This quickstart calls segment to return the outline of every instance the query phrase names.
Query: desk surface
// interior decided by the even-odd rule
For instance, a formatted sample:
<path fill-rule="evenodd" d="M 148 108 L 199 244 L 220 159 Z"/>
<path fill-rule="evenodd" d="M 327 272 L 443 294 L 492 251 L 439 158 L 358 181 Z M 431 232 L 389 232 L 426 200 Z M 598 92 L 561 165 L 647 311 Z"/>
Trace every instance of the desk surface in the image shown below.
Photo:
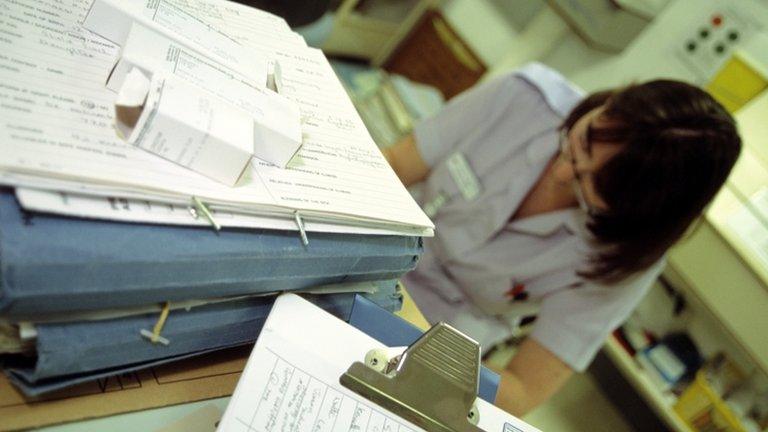
<path fill-rule="evenodd" d="M 92 432 L 108 430 L 112 432 L 133 432 L 137 430 L 153 431 L 161 428 L 203 408 L 207 405 L 213 405 L 223 413 L 230 399 L 229 396 L 163 407 L 116 415 L 90 420 L 81 421 L 38 429 L 45 432 Z M 402 310 L 396 314 L 423 330 L 429 329 L 429 324 L 406 291 L 403 290 L 404 300 Z"/>
<path fill-rule="evenodd" d="M 394 313 L 424 331 L 430 328 L 431 326 L 424 316 L 413 301 L 405 288 L 402 289 L 403 296 L 403 306 L 401 311 Z"/>

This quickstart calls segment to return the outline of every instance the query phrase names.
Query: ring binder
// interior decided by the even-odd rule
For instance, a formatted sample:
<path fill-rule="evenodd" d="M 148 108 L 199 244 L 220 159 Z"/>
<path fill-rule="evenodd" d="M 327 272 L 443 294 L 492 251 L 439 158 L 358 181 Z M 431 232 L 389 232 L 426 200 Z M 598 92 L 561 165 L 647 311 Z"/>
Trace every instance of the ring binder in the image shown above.
<path fill-rule="evenodd" d="M 162 337 L 160 334 L 169 314 L 170 308 L 170 302 L 165 302 L 163 305 L 160 316 L 157 321 L 153 328 L 152 333 L 145 329 L 140 329 L 140 334 L 144 337 L 150 340 L 153 344 L 160 343 L 166 346 L 170 344 L 170 341 L 166 338 Z"/>
<path fill-rule="evenodd" d="M 299 230 L 302 243 L 304 246 L 308 246 L 309 242 L 304 226 L 303 221 L 298 211 L 294 211 L 294 219 L 297 226 Z"/>
<path fill-rule="evenodd" d="M 197 219 L 200 213 L 210 222 L 216 232 L 221 231 L 221 226 L 216 220 L 205 204 L 201 200 L 195 196 L 192 196 L 193 207 L 190 208 L 190 212 L 195 219 Z"/>

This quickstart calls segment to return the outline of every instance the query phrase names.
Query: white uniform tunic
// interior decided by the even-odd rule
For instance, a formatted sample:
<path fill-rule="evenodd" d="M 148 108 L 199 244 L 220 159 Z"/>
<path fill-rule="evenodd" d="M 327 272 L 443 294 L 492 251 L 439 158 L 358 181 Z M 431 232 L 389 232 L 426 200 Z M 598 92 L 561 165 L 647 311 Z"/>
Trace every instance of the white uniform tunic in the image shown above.
<path fill-rule="evenodd" d="M 537 319 L 531 336 L 575 370 L 582 371 L 587 367 L 609 333 L 625 320 L 663 268 L 663 261 L 617 284 L 604 285 L 579 277 L 576 272 L 585 269 L 591 250 L 585 215 L 577 208 L 541 214 L 510 222 L 511 217 L 538 179 L 550 160 L 558 151 L 558 128 L 568 113 L 582 98 L 582 94 L 554 71 L 539 64 L 530 64 L 522 69 L 478 86 L 453 99 L 437 116 L 418 125 L 414 132 L 418 150 L 432 172 L 421 186 L 419 202 L 433 214 L 437 236 L 425 240 L 425 252 L 416 269 L 404 278 L 405 286 L 429 322 L 446 321 L 477 340 L 486 348 L 511 337 L 521 316 L 536 314 Z M 456 169 L 456 158 L 465 157 L 469 169 Z M 479 191 L 467 180 L 467 176 L 478 179 Z"/>

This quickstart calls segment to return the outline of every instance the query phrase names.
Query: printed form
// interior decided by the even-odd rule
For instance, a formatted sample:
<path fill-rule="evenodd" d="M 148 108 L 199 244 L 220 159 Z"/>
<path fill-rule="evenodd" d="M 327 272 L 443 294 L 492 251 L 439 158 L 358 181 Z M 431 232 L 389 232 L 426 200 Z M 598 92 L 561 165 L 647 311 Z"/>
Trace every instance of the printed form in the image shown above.
<path fill-rule="evenodd" d="M 286 294 L 278 297 L 261 333 L 218 428 L 218 432 L 270 432 L 274 431 L 307 432 L 405 432 L 423 430 L 418 427 L 342 386 L 338 379 L 354 361 L 362 361 L 369 350 L 384 347 L 374 339 L 294 294 Z M 479 427 L 487 432 L 534 432 L 539 431 L 479 398 L 477 404 L 480 415 Z"/>

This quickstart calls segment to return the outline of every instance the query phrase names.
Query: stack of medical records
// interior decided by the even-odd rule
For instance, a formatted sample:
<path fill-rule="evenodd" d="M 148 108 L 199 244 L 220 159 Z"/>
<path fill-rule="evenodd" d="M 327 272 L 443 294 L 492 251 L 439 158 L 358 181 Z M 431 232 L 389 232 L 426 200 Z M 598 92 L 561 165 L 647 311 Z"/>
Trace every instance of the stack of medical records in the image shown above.
<path fill-rule="evenodd" d="M 0 277 L 0 352 L 7 352 L 3 367 L 9 377 L 26 395 L 37 395 L 92 379 L 127 372 L 254 341 L 271 307 L 275 291 L 306 291 L 310 300 L 346 320 L 356 291 L 391 311 L 401 307 L 396 278 L 414 267 L 421 252 L 421 236 L 431 235 L 433 226 L 383 159 L 321 51 L 309 48 L 279 17 L 221 0 L 162 0 L 144 3 L 127 0 L 8 1 L 3 13 L 12 24 L 0 39 L 0 185 Z M 301 115 L 301 147 L 284 168 L 253 158 L 232 188 L 123 140 L 114 131 L 115 93 L 105 85 L 117 72 L 122 46 L 138 26 L 156 33 L 169 43 L 163 62 L 175 77 L 218 95 L 235 88 L 264 92 L 276 91 L 296 105 Z M 253 112 L 270 110 L 270 106 L 249 107 Z M 248 60 L 231 53 L 248 53 Z"/>
<path fill-rule="evenodd" d="M 70 7 L 51 6 L 47 0 L 11 3 L 6 13 L 19 18 L 12 39 L 3 39 L 2 94 L 0 141 L 0 181 L 11 186 L 95 197 L 112 196 L 186 208 L 194 201 L 204 204 L 222 226 L 295 229 L 297 213 L 307 231 L 430 235 L 434 226 L 414 201 L 380 153 L 322 51 L 305 46 L 300 35 L 291 32 L 283 20 L 258 10 L 220 0 L 134 2 L 129 0 L 69 0 Z M 282 96 L 299 106 L 303 144 L 285 169 L 254 158 L 233 188 L 184 167 L 181 161 L 198 149 L 191 149 L 175 163 L 129 144 L 116 135 L 113 116 L 116 94 L 106 86 L 119 72 L 123 53 L 120 44 L 129 45 L 138 28 L 153 30 L 165 56 L 161 60 L 130 57 L 130 62 L 146 72 L 159 71 L 188 82 L 249 109 L 251 113 L 269 111 L 270 105 L 252 106 L 262 99 L 242 95 L 272 92 L 267 87 L 272 80 Z M 97 203 L 70 205 L 55 196 L 39 193 L 24 200 L 25 207 L 81 216 L 116 217 L 117 211 L 103 210 Z M 159 212 L 133 208 L 120 216 L 146 222 L 181 223 Z M 234 61 L 245 54 L 254 59 Z M 168 143 L 152 143 L 161 148 Z"/>

